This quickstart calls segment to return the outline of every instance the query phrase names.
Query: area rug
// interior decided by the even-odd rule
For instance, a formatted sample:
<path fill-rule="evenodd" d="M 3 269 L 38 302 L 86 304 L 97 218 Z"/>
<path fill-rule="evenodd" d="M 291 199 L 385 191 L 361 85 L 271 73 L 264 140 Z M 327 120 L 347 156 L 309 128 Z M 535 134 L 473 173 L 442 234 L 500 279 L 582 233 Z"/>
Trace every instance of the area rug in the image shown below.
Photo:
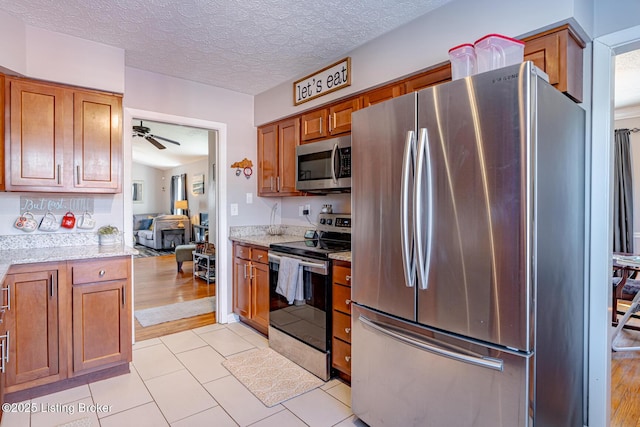
<path fill-rule="evenodd" d="M 216 296 L 202 298 L 190 301 L 177 303 L 163 306 L 140 310 L 136 310 L 134 314 L 139 323 L 144 327 L 171 321 L 195 316 L 208 313 L 215 312 L 216 306 Z"/>
<path fill-rule="evenodd" d="M 259 399 L 268 407 L 270 407 L 314 389 L 324 384 L 323 381 L 270 348 L 262 348 L 233 355 L 221 363 L 226 368 Z"/>
<path fill-rule="evenodd" d="M 176 252 L 174 249 L 166 249 L 168 250 L 150 248 L 139 244 L 135 244 L 134 247 L 139 253 L 134 257 L 136 258 L 153 257 L 157 256 L 172 255 Z"/>

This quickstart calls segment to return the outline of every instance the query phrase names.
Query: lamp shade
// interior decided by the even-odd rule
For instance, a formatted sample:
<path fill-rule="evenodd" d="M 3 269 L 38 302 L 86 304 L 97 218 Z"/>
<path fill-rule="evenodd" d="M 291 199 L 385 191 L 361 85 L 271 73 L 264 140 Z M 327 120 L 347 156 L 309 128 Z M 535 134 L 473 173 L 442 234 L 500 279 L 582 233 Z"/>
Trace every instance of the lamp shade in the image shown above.
<path fill-rule="evenodd" d="M 177 200 L 176 202 L 175 200 L 174 208 L 177 209 L 185 210 L 188 209 L 188 201 L 186 200 Z"/>

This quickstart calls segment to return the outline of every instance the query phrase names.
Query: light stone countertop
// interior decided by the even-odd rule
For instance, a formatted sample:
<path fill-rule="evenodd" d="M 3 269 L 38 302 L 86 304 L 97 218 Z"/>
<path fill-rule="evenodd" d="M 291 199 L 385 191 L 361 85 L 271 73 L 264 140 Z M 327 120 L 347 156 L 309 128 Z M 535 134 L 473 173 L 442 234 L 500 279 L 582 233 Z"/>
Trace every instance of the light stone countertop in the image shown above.
<path fill-rule="evenodd" d="M 238 236 L 234 236 L 230 237 L 231 241 L 250 244 L 266 248 L 269 248 L 270 244 L 275 243 L 282 243 L 300 241 L 304 240 L 303 236 L 295 235 L 288 235 L 279 235 L 275 236 L 269 235 L 258 235 Z"/>
<path fill-rule="evenodd" d="M 337 253 L 329 254 L 329 258 L 344 261 L 351 262 L 351 252 L 339 252 Z"/>
<path fill-rule="evenodd" d="M 76 246 L 49 247 L 43 248 L 29 248 L 5 250 L 0 250 L 0 282 L 4 280 L 11 265 L 48 262 L 76 260 L 91 259 L 122 256 L 129 256 L 137 254 L 138 251 L 128 246 L 121 244 L 105 246 L 96 245 Z"/>

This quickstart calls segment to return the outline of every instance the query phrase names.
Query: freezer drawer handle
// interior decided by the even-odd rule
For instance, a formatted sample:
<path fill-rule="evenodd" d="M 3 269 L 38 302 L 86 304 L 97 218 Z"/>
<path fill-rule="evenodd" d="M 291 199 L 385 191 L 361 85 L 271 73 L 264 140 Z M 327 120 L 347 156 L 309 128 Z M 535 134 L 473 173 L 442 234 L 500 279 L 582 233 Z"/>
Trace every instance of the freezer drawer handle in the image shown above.
<path fill-rule="evenodd" d="M 399 341 L 404 343 L 432 353 L 470 364 L 499 371 L 503 371 L 503 361 L 499 359 L 472 356 L 441 348 L 389 329 L 384 325 L 360 315 L 359 320 L 364 324 L 374 329 L 379 332 L 389 336 Z"/>

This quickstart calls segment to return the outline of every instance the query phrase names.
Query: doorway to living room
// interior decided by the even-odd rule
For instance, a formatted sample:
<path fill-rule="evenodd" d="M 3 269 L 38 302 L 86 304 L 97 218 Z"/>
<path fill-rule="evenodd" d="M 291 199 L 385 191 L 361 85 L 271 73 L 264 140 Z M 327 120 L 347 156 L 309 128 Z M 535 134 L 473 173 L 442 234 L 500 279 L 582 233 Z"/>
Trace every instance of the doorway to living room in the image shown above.
<path fill-rule="evenodd" d="M 125 208 L 129 200 L 131 224 L 131 238 L 143 256 L 134 259 L 134 315 L 136 341 L 216 322 L 216 280 L 203 280 L 194 274 L 192 262 L 184 261 L 182 271 L 178 270 L 175 253 L 176 248 L 191 249 L 197 240 L 214 248 L 218 234 L 217 229 L 219 221 L 216 211 L 219 196 L 215 166 L 218 150 L 220 124 L 156 113 L 130 110 L 125 122 L 130 130 L 131 150 L 130 167 L 125 169 L 125 182 L 131 181 L 131 196 L 125 195 Z M 138 316 L 144 311 L 158 311 L 148 318 Z M 176 193 L 175 181 L 180 181 L 181 190 Z M 211 270 L 215 272 L 215 263 Z"/>

